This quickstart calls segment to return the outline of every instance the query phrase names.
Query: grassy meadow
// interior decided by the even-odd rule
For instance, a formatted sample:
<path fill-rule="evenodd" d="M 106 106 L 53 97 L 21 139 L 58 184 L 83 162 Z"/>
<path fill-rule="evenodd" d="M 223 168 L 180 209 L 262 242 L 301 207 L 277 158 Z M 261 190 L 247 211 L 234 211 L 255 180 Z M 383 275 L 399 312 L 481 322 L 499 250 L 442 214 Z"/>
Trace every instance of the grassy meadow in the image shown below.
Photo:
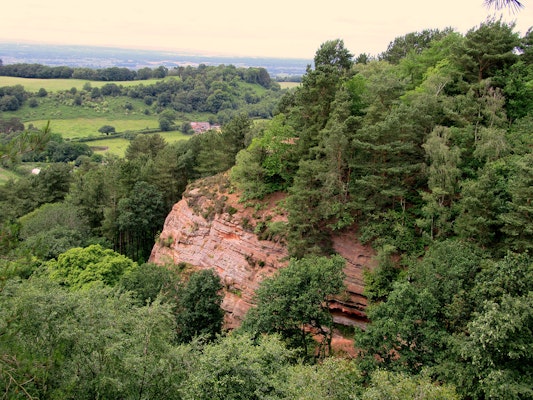
<path fill-rule="evenodd" d="M 144 129 L 158 129 L 158 122 L 155 118 L 145 120 L 129 119 L 113 119 L 101 117 L 89 118 L 78 117 L 80 118 L 60 119 L 55 119 L 51 120 L 51 128 L 53 133 L 59 134 L 65 139 L 71 140 L 89 137 L 105 137 L 97 130 L 105 125 L 109 125 L 114 126 L 117 132 L 136 131 Z M 45 126 L 48 120 L 33 120 L 28 122 L 39 128 Z"/>
<path fill-rule="evenodd" d="M 0 185 L 1 185 L 5 184 L 8 180 L 12 179 L 16 179 L 18 176 L 18 174 L 10 170 L 5 169 L 1 167 L 0 168 Z"/>
<path fill-rule="evenodd" d="M 40 120 L 53 120 L 76 119 L 81 118 L 92 119 L 105 118 L 111 121 L 118 120 L 149 120 L 157 122 L 157 117 L 142 100 L 123 97 L 108 97 L 96 100 L 84 99 L 81 105 L 75 105 L 73 99 L 59 94 L 52 93 L 47 96 L 42 98 L 37 98 L 38 106 L 33 108 L 26 104 L 17 111 L 6 111 L 2 113 L 7 117 L 13 116 L 19 118 L 26 124 L 33 123 Z"/>
<path fill-rule="evenodd" d="M 37 92 L 39 89 L 44 88 L 49 92 L 54 92 L 68 90 L 75 88 L 78 90 L 82 90 L 85 84 L 90 83 L 91 87 L 101 87 L 109 83 L 113 83 L 125 87 L 134 86 L 142 83 L 148 85 L 156 82 L 160 79 L 155 79 L 140 81 L 124 81 L 116 82 L 96 81 L 92 81 L 76 79 L 34 79 L 2 76 L 1 76 L 0 77 L 0 87 L 20 85 L 24 86 L 25 90 L 29 92 Z"/>
<path fill-rule="evenodd" d="M 123 157 L 127 148 L 129 144 L 129 140 L 122 138 L 112 138 L 108 139 L 97 140 L 88 142 L 86 143 L 92 148 L 95 153 L 105 154 L 107 153 Z M 160 132 L 159 134 L 165 139 L 167 143 L 172 143 L 184 140 L 188 140 L 189 136 L 182 133 L 178 131 L 173 131 L 171 132 Z"/>
<path fill-rule="evenodd" d="M 146 129 L 158 129 L 159 125 L 158 117 L 152 108 L 146 105 L 142 100 L 125 97 L 106 97 L 95 101 L 85 98 L 80 106 L 73 103 L 73 99 L 62 94 L 74 87 L 80 92 L 88 81 L 72 79 L 31 79 L 0 76 L 0 87 L 7 86 L 21 85 L 29 92 L 36 92 L 43 87 L 48 93 L 47 97 L 37 98 L 38 106 L 33 108 L 26 104 L 15 112 L 2 112 L 3 118 L 17 117 L 28 127 L 43 128 L 50 119 L 52 132 L 60 135 L 67 140 L 77 140 L 86 138 L 101 139 L 87 142 L 97 153 L 108 153 L 123 157 L 129 143 L 129 139 L 114 137 L 108 138 L 97 130 L 106 124 L 115 127 L 117 133 L 136 132 Z M 108 83 L 114 83 L 118 85 L 129 86 L 155 83 L 157 79 L 147 81 L 105 82 L 89 81 L 91 87 L 100 87 Z M 169 143 L 187 139 L 191 136 L 176 132 L 159 132 L 165 139 Z M 7 171 L 3 171 L 0 177 L 0 183 L 10 178 Z M 205 120 L 208 116 L 202 115 L 189 115 L 197 120 Z M 179 125 L 182 121 L 175 121 Z"/>
<path fill-rule="evenodd" d="M 279 82 L 281 89 L 290 89 L 295 88 L 301 85 L 301 83 L 297 82 Z"/>

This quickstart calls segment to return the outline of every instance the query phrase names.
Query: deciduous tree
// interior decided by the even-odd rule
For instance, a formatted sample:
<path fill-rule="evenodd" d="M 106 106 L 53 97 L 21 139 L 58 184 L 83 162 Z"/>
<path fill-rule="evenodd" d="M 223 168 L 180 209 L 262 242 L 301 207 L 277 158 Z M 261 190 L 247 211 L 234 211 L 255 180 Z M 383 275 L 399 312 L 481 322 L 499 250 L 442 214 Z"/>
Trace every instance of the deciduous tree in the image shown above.
<path fill-rule="evenodd" d="M 110 286 L 116 285 L 124 274 L 136 268 L 137 264 L 130 259 L 109 249 L 105 249 L 99 245 L 91 245 L 84 248 L 73 248 L 59 255 L 57 259 L 50 260 L 45 264 L 46 272 L 50 279 L 72 289 L 79 289 L 86 288 L 99 283 Z"/>
<path fill-rule="evenodd" d="M 202 270 L 192 274 L 178 295 L 177 326 L 177 333 L 178 341 L 182 343 L 187 343 L 197 336 L 202 336 L 208 340 L 212 340 L 221 332 L 224 313 L 221 308 L 222 296 L 220 293 L 222 286 L 219 276 L 212 270 Z"/>
<path fill-rule="evenodd" d="M 343 285 L 345 260 L 341 256 L 323 257 L 310 256 L 299 260 L 292 259 L 288 267 L 279 270 L 275 276 L 263 280 L 260 287 L 257 291 L 257 306 L 249 311 L 243 324 L 244 329 L 257 335 L 264 333 L 278 333 L 293 346 L 300 347 L 304 352 L 304 356 L 309 356 L 309 334 L 320 337 L 320 343 L 319 354 L 323 355 L 327 353 L 331 344 L 332 332 L 332 318 L 328 306 L 332 296 L 341 292 Z"/>

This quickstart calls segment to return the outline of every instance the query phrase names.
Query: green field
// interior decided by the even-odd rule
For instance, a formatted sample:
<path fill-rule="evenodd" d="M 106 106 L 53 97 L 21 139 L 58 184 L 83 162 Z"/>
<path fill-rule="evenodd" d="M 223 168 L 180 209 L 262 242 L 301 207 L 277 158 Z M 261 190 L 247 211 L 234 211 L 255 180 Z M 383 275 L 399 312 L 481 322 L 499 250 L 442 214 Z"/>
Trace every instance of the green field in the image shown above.
<path fill-rule="evenodd" d="M 101 126 L 108 125 L 114 126 L 117 132 L 136 131 L 147 129 L 158 129 L 158 122 L 153 118 L 150 120 L 136 120 L 120 119 L 98 118 L 81 118 L 63 119 L 52 119 L 50 126 L 53 133 L 59 134 L 65 139 L 78 139 L 88 137 L 105 137 L 98 130 Z M 27 122 L 33 124 L 36 128 L 41 128 L 45 126 L 47 122 L 46 120 L 34 120 Z"/>
<path fill-rule="evenodd" d="M 44 127 L 49 119 L 52 133 L 60 134 L 64 139 L 73 140 L 88 138 L 101 138 L 101 140 L 86 142 L 92 147 L 96 147 L 95 151 L 123 156 L 130 140 L 123 138 L 107 138 L 97 130 L 105 125 L 113 126 L 117 133 L 137 132 L 147 129 L 158 129 L 159 125 L 157 114 L 141 100 L 121 96 L 95 100 L 84 100 L 82 105 L 76 106 L 71 99 L 61 93 L 75 87 L 81 91 L 87 81 L 72 79 L 31 79 L 7 77 L 0 77 L 0 87 L 4 86 L 23 85 L 26 91 L 35 92 L 44 87 L 48 92 L 48 96 L 38 99 L 38 107 L 31 107 L 27 104 L 15 112 L 2 112 L 3 118 L 17 117 L 24 123 L 26 127 L 33 126 L 40 129 Z M 188 136 L 175 132 L 161 134 L 170 143 L 179 140 L 186 140 Z M 153 83 L 158 80 L 142 81 L 113 82 L 120 85 L 128 86 Z M 91 87 L 100 87 L 110 82 L 100 82 L 90 81 Z"/>
<path fill-rule="evenodd" d="M 107 153 L 123 157 L 128 146 L 130 141 L 124 138 L 111 138 L 109 139 L 105 139 L 86 142 L 92 149 L 96 153 L 105 154 Z M 185 135 L 177 131 L 171 132 L 160 132 L 159 134 L 165 139 L 167 143 L 174 143 L 180 141 L 187 140 L 191 137 L 189 135 Z"/>
<path fill-rule="evenodd" d="M 61 135 L 65 140 L 81 140 L 87 138 L 93 139 L 85 143 L 94 148 L 96 152 L 107 153 L 123 156 L 130 140 L 120 137 L 107 137 L 98 130 L 105 125 L 113 126 L 118 134 L 139 133 L 146 130 L 153 131 L 159 129 L 157 104 L 147 105 L 144 100 L 125 96 L 109 96 L 92 98 L 88 92 L 82 89 L 88 82 L 93 87 L 100 87 L 111 82 L 122 86 L 147 85 L 155 83 L 158 79 L 145 81 L 103 82 L 69 79 L 31 79 L 0 76 L 0 87 L 21 85 L 29 92 L 36 93 L 43 87 L 48 93 L 45 97 L 32 96 L 32 107 L 27 101 L 19 110 L 2 112 L 2 118 L 18 118 L 28 128 L 34 127 L 42 130 L 49 120 L 52 133 Z M 207 121 L 213 115 L 208 113 L 179 113 L 175 122 L 178 127 L 184 122 L 197 121 Z M 238 90 L 252 92 L 259 98 L 265 94 L 266 89 L 256 84 L 240 82 Z M 191 137 L 178 132 L 159 132 L 168 143 L 189 139 Z M 70 92 L 73 87 L 77 88 L 77 93 Z M 287 87 L 294 86 L 290 83 L 282 85 Z M 164 79 L 180 79 L 175 77 L 168 77 Z"/>
<path fill-rule="evenodd" d="M 0 77 L 0 87 L 9 86 L 22 85 L 29 92 L 38 92 L 40 88 L 44 88 L 49 92 L 55 92 L 68 90 L 75 88 L 81 91 L 85 84 L 89 83 L 93 87 L 101 87 L 107 84 L 112 83 L 125 87 L 135 86 L 141 84 L 148 85 L 154 83 L 161 79 L 154 79 L 139 81 L 117 81 L 113 82 L 101 81 L 92 81 L 76 79 L 35 79 L 1 76 Z M 290 89 L 301 85 L 298 82 L 279 82 L 281 89 Z M 256 91 L 263 92 L 264 90 L 256 85 L 240 83 L 243 87 L 249 87 Z M 169 77 L 165 79 L 180 79 L 175 77 Z"/>
<path fill-rule="evenodd" d="M 160 79 L 154 79 L 143 81 L 123 81 L 117 82 L 93 81 L 74 79 L 34 79 L 2 76 L 1 76 L 0 77 L 0 87 L 9 86 L 22 85 L 28 92 L 37 92 L 39 89 L 44 88 L 49 92 L 53 92 L 65 90 L 69 90 L 74 87 L 78 90 L 82 90 L 83 86 L 88 82 L 93 87 L 101 87 L 109 83 L 113 83 L 127 87 L 137 85 L 141 83 L 146 84 L 151 84 L 156 82 Z"/>
<path fill-rule="evenodd" d="M 180 141 L 187 140 L 192 136 L 188 135 L 185 135 L 182 133 L 178 131 L 173 131 L 169 132 L 159 132 L 159 136 L 160 135 L 165 139 L 167 143 L 174 143 Z"/>
<path fill-rule="evenodd" d="M 127 148 L 129 144 L 129 140 L 122 138 L 110 138 L 112 139 L 92 141 L 87 143 L 95 153 L 104 154 L 112 154 L 120 157 L 124 157 Z"/>
<path fill-rule="evenodd" d="M 279 82 L 281 89 L 291 89 L 297 87 L 301 85 L 301 83 L 297 82 Z"/>
<path fill-rule="evenodd" d="M 8 170 L 5 169 L 0 167 L 0 185 L 2 185 L 6 183 L 9 179 L 16 179 L 18 176 L 15 172 Z"/>

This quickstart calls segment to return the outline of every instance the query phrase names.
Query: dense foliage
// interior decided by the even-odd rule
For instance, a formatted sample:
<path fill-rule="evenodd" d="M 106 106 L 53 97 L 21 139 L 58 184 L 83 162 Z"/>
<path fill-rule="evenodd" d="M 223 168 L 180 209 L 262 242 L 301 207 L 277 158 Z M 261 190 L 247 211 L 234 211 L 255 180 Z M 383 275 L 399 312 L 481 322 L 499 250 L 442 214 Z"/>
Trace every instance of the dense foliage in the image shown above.
<path fill-rule="evenodd" d="M 249 110 L 239 114 L 242 90 L 252 105 L 256 100 L 239 78 L 266 85 L 267 77 L 256 71 L 243 78 L 235 67 L 180 69 L 174 79 L 128 88 L 110 84 L 96 91 L 87 89 L 83 96 L 128 95 L 161 107 L 162 120 L 171 124 L 177 110 L 236 111 L 220 133 L 211 131 L 169 146 L 160 135 L 139 135 L 132 140 L 124 158 L 102 157 L 64 146 L 45 129 L 40 135 L 27 131 L 17 135 L 17 121 L 3 119 L 4 134 L 16 139 L 2 141 L 2 159 L 15 163 L 23 156 L 50 162 L 40 172 L 0 186 L 0 380 L 5 398 L 318 399 L 528 399 L 533 397 L 533 272 L 532 169 L 533 73 L 532 31 L 519 38 L 512 25 L 490 19 L 462 35 L 452 30 L 429 30 L 395 39 L 379 58 L 353 57 L 340 39 L 323 43 L 297 89 L 283 94 L 270 121 L 252 123 Z M 146 263 L 155 239 L 169 245 L 157 236 L 165 216 L 191 181 L 230 170 L 232 182 L 250 200 L 277 191 L 286 191 L 287 224 L 283 227 L 291 257 L 289 266 L 263 282 L 240 330 L 222 334 L 221 281 L 213 271 L 192 272 L 188 265 L 154 266 Z M 369 326 L 355 333 L 356 359 L 329 358 L 333 324 L 327 305 L 333 295 L 342 294 L 344 260 L 333 253 L 332 236 L 347 230 L 377 251 L 377 268 L 366 272 Z M 69 153 L 81 152 L 72 164 Z"/>
<path fill-rule="evenodd" d="M 323 355 L 331 353 L 331 347 L 333 320 L 328 307 L 331 296 L 339 294 L 343 288 L 344 271 L 345 261 L 339 255 L 331 258 L 321 257 L 310 257 L 299 260 L 292 260 L 288 267 L 281 270 L 273 277 L 264 280 L 257 292 L 257 306 L 249 311 L 243 324 L 242 329 L 258 335 L 261 333 L 278 334 L 287 341 L 289 345 L 303 350 L 303 357 L 310 355 L 309 347 L 314 350 L 313 342 L 318 341 L 318 352 Z"/>
<path fill-rule="evenodd" d="M 455 385 L 459 394 L 467 398 L 531 398 L 533 356 L 530 305 L 532 289 L 529 284 L 533 264 L 528 254 L 533 243 L 531 122 L 533 113 L 531 30 L 521 39 L 508 24 L 489 19 L 463 36 L 451 31 L 430 30 L 397 38 L 377 60 L 353 63 L 341 40 L 324 43 L 316 53 L 314 69 L 309 68 L 299 88 L 282 98 L 277 115 L 247 149 L 239 153 L 231 177 L 250 199 L 283 189 L 288 195 L 286 203 L 289 213 L 287 242 L 291 256 L 305 259 L 310 254 L 327 255 L 332 253 L 331 236 L 357 226 L 358 238 L 378 250 L 378 268 L 366 273 L 370 323 L 366 331 L 357 332 L 355 347 L 360 351 L 359 364 L 366 371 L 382 369 L 426 377 Z"/>
<path fill-rule="evenodd" d="M 123 67 L 111 67 L 99 69 L 82 67 L 50 66 L 39 64 L 17 63 L 19 64 L 3 64 L 0 59 L 0 76 L 6 76 L 26 78 L 51 79 L 80 79 L 92 81 L 120 81 L 147 80 L 153 78 L 164 78 L 167 76 L 178 76 L 195 74 L 195 71 L 199 71 L 212 68 L 203 64 L 197 69 L 191 66 L 183 67 L 175 67 L 170 70 L 167 67 L 161 66 L 154 68 L 145 67 L 138 70 L 133 70 Z M 257 83 L 265 87 L 269 87 L 270 83 L 270 78 L 268 72 L 263 68 L 238 68 L 230 66 L 233 71 L 225 74 L 238 75 L 249 83 Z M 109 89 L 116 86 L 109 86 Z"/>

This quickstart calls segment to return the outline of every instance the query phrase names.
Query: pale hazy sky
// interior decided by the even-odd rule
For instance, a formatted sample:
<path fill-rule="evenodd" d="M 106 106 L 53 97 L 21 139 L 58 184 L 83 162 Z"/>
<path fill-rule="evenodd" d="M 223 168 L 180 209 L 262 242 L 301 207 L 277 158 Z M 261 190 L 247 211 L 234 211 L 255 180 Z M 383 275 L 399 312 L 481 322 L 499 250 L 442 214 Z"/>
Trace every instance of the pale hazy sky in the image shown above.
<path fill-rule="evenodd" d="M 366 53 L 376 55 L 384 51 L 392 40 L 407 33 L 429 29 L 451 27 L 463 33 L 485 21 L 487 17 L 501 15 L 506 22 L 516 21 L 516 30 L 523 35 L 533 23 L 533 0 L 524 0 L 525 8 L 515 13 L 506 10 L 497 12 L 484 6 L 482 0 L 376 0 L 372 1 L 342 0 L 270 0 L 257 2 L 249 0 L 93 0 L 82 2 L 67 0 L 6 0 L 1 8 L 0 29 L 0 42 L 31 42 L 61 44 L 100 45 L 141 49 L 165 49 L 203 54 L 301 58 L 311 59 L 322 42 L 333 39 L 343 39 L 346 47 L 354 54 Z"/>

